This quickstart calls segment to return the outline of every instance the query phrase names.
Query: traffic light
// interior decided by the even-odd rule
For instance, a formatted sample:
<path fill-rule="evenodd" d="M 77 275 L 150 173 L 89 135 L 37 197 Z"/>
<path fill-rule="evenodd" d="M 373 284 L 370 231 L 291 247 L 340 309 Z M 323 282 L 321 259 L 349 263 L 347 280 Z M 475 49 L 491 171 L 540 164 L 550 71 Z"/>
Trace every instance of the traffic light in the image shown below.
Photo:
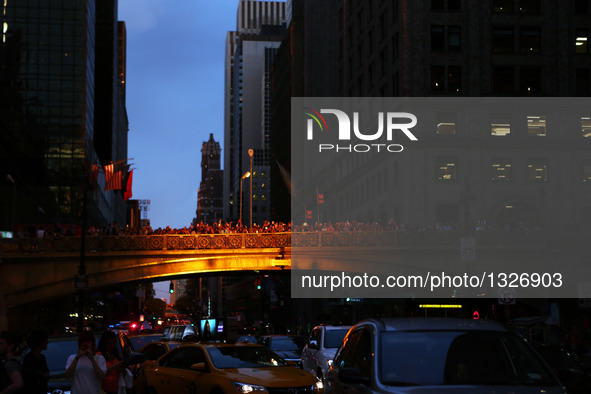
<path fill-rule="evenodd" d="M 255 278 L 255 286 L 256 290 L 261 290 L 262 286 L 262 282 L 261 278 L 257 278 L 256 280 Z"/>
<path fill-rule="evenodd" d="M 169 293 L 172 294 L 174 293 L 174 285 L 172 280 L 170 283 L 169 289 Z"/>

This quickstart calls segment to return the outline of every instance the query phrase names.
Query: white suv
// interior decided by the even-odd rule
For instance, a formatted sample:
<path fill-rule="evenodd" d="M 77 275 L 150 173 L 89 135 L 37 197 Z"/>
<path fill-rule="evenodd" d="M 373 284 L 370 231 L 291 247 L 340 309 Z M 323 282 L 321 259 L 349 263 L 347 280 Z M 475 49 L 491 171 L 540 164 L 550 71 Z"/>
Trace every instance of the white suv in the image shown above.
<path fill-rule="evenodd" d="M 302 369 L 311 373 L 323 381 L 325 378 L 334 357 L 335 353 L 351 326 L 341 326 L 319 325 L 314 328 L 301 354 Z"/>

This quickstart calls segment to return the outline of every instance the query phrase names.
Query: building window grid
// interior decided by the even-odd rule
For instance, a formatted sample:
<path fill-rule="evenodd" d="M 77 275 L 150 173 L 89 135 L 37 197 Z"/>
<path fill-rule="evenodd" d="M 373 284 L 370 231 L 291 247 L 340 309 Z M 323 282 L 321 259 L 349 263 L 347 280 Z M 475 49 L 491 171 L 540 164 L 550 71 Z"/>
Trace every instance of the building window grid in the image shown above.
<path fill-rule="evenodd" d="M 528 178 L 530 181 L 545 182 L 548 180 L 548 164 L 547 160 L 543 159 L 534 159 L 536 160 L 531 160 L 527 163 L 528 173 Z"/>
<path fill-rule="evenodd" d="M 527 115 L 527 126 L 528 136 L 547 136 L 547 120 L 545 115 Z"/>
<path fill-rule="evenodd" d="M 457 176 L 456 172 L 457 170 L 457 159 L 453 158 L 439 158 L 437 161 L 437 180 L 444 181 L 455 181 Z"/>
<path fill-rule="evenodd" d="M 491 181 L 497 182 L 501 181 L 502 182 L 512 181 L 512 162 L 510 158 L 493 158 L 491 161 Z"/>
<path fill-rule="evenodd" d="M 511 122 L 506 120 L 493 120 L 490 125 L 491 125 L 491 136 L 509 136 L 511 132 Z"/>

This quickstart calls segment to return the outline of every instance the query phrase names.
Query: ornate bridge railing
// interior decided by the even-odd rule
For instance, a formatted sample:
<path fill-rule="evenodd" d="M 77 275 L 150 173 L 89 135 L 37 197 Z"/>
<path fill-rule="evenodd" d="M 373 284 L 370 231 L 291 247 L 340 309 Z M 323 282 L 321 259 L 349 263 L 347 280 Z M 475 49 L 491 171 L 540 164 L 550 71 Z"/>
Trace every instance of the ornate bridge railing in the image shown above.
<path fill-rule="evenodd" d="M 385 231 L 365 232 L 361 231 L 339 232 L 319 232 L 202 234 L 182 235 L 175 234 L 140 236 L 87 236 L 85 240 L 87 253 L 110 251 L 142 251 L 220 249 L 265 248 L 300 247 L 378 246 L 415 247 L 431 246 L 436 247 L 459 247 L 461 237 L 466 236 L 456 231 L 443 232 L 439 231 Z M 50 239 L 46 238 L 42 239 L 29 238 L 17 239 L 0 239 L 0 253 L 26 253 L 75 252 L 80 250 L 81 237 L 61 237 Z M 515 246 L 522 247 L 540 246 L 556 238 L 544 231 L 483 231 L 473 235 L 478 246 L 498 247 Z M 566 238 L 577 243 L 581 236 L 562 236 L 561 241 Z"/>

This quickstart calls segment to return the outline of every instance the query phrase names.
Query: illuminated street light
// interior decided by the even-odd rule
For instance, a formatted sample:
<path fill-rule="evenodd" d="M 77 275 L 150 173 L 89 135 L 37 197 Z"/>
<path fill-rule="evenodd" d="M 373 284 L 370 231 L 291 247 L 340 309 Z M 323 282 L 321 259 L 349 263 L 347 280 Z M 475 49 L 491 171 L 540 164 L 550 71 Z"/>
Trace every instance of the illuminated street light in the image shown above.
<path fill-rule="evenodd" d="M 241 177 L 240 184 L 240 211 L 239 220 L 242 221 L 242 210 L 243 188 L 243 182 L 242 182 L 245 178 L 249 178 L 251 176 L 251 172 L 249 171 L 248 171 Z"/>

